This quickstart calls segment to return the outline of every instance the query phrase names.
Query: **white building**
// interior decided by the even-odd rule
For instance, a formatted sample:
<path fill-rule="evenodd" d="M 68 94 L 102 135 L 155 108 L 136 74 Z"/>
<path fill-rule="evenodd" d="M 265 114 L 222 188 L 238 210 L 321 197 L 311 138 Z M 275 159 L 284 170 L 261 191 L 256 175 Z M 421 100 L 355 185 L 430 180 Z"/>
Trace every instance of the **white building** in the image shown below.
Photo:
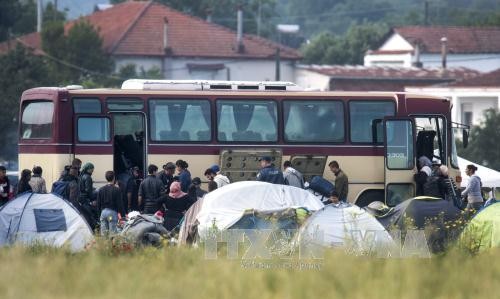
<path fill-rule="evenodd" d="M 82 18 L 98 29 L 103 41 L 103 49 L 114 59 L 117 71 L 124 66 L 134 64 L 137 71 L 155 69 L 159 70 L 165 79 L 204 79 L 227 80 L 252 80 L 263 81 L 276 79 L 276 54 L 280 48 L 280 81 L 294 81 L 295 62 L 301 58 L 299 52 L 266 39 L 251 35 L 243 34 L 244 28 L 240 27 L 240 34 L 228 28 L 185 14 L 153 1 L 128 1 Z M 25 45 L 42 53 L 39 33 L 31 33 L 18 39 Z M 74 25 L 75 20 L 64 25 L 66 32 Z M 7 42 L 0 45 L 0 53 L 6 52 Z"/>
<path fill-rule="evenodd" d="M 364 58 L 364 66 L 400 66 L 407 67 L 416 66 L 420 63 L 424 68 L 433 67 L 440 67 L 442 63 L 443 42 L 446 47 L 446 67 L 463 67 L 477 70 L 483 72 L 489 72 L 500 68 L 500 27 L 463 27 L 411 26 L 392 29 L 382 45 L 376 50 L 368 51 Z"/>
<path fill-rule="evenodd" d="M 414 87 L 407 87 L 405 91 L 412 92 L 416 92 L 442 96 L 450 98 L 453 104 L 452 113 L 452 121 L 468 125 L 480 125 L 483 118 L 484 111 L 491 108 L 498 110 L 500 109 L 500 69 L 474 78 L 453 83 L 446 86 Z"/>

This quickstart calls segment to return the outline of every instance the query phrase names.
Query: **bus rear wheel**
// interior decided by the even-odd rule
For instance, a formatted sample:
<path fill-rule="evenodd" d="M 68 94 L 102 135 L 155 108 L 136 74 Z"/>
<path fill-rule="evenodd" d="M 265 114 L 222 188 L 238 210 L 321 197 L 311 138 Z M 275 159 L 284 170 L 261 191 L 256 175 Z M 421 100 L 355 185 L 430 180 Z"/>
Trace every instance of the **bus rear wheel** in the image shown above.
<path fill-rule="evenodd" d="M 360 207 L 364 207 L 370 204 L 371 202 L 378 201 L 384 202 L 384 190 L 377 190 L 373 189 L 371 190 L 367 190 L 362 193 L 358 198 L 355 203 L 356 205 Z"/>

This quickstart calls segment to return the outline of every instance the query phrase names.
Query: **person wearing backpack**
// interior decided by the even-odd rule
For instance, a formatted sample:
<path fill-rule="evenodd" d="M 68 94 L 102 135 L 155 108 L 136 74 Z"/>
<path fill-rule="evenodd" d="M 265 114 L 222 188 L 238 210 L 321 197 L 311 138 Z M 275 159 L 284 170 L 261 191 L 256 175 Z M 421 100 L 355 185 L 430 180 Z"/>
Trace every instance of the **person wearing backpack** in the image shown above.
<path fill-rule="evenodd" d="M 304 182 L 303 175 L 297 170 L 292 167 L 291 161 L 285 161 L 283 165 L 284 170 L 283 174 L 286 182 L 288 182 L 288 185 L 303 189 L 304 187 Z"/>
<path fill-rule="evenodd" d="M 79 183 L 79 175 L 78 177 L 79 170 L 78 168 L 73 166 L 74 167 L 65 167 L 65 174 L 57 181 L 53 183 L 52 189 L 52 193 L 60 196 L 67 200 L 75 207 L 80 211 L 79 196 L 80 192 Z"/>

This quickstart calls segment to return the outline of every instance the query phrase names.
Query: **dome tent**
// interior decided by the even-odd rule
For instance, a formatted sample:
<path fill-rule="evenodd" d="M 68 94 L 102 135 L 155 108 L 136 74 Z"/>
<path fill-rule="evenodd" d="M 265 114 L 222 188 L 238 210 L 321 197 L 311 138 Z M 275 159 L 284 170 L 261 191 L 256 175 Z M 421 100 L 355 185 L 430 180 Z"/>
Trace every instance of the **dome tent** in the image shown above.
<path fill-rule="evenodd" d="M 310 211 L 316 211 L 322 208 L 323 204 L 312 194 L 302 189 L 285 185 L 279 185 L 262 182 L 246 181 L 231 184 L 218 189 L 206 195 L 203 199 L 202 205 L 199 212 L 196 217 L 198 224 L 197 230 L 201 237 L 202 235 L 215 225 L 220 230 L 224 230 L 228 229 L 239 222 L 245 215 L 249 215 L 249 211 L 264 212 L 282 211 L 291 208 L 304 208 Z"/>
<path fill-rule="evenodd" d="M 465 228 L 461 234 L 459 240 L 460 247 L 470 250 L 472 252 L 481 252 L 496 247 L 500 247 L 500 203 L 497 202 L 488 206 L 475 215 L 470 222 Z"/>
<path fill-rule="evenodd" d="M 87 223 L 74 206 L 64 199 L 54 194 L 23 193 L 0 208 L 0 246 L 16 244 L 31 245 L 40 244 L 58 247 L 66 246 L 73 251 L 82 251 L 88 243 L 94 239 L 92 231 Z"/>
<path fill-rule="evenodd" d="M 297 239 L 298 244 L 312 243 L 323 247 L 340 248 L 350 250 L 354 249 L 358 252 L 367 253 L 385 253 L 377 251 L 379 250 L 386 252 L 391 248 L 397 248 L 395 243 L 388 232 L 385 229 L 372 215 L 355 205 L 344 204 L 336 205 L 331 204 L 318 211 L 309 218 L 300 230 Z M 312 237 L 315 235 L 320 237 Z"/>

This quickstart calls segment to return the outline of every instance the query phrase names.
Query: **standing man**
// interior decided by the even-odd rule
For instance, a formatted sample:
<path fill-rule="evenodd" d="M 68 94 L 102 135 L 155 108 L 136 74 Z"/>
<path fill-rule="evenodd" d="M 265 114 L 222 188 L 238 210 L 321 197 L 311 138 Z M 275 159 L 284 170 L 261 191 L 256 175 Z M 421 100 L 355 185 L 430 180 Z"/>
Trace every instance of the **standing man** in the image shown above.
<path fill-rule="evenodd" d="M 148 175 L 141 184 L 139 188 L 139 198 L 138 202 L 140 207 L 145 211 L 147 210 L 149 211 L 151 207 L 156 207 L 156 200 L 165 194 L 165 188 L 162 181 L 155 176 L 159 168 L 155 165 L 152 164 L 148 166 Z"/>
<path fill-rule="evenodd" d="M 291 161 L 285 161 L 283 165 L 284 169 L 284 178 L 288 185 L 303 189 L 304 187 L 304 181 L 303 176 L 300 172 L 293 168 L 292 167 Z"/>
<path fill-rule="evenodd" d="M 9 198 L 10 187 L 10 182 L 6 174 L 6 170 L 5 166 L 1 165 L 0 168 L 0 206 L 2 206 L 8 202 Z"/>
<path fill-rule="evenodd" d="M 268 182 L 274 184 L 285 184 L 285 180 L 282 172 L 278 169 L 273 166 L 272 162 L 272 158 L 268 156 L 264 156 L 259 159 L 261 169 L 257 175 L 256 179 L 259 181 Z"/>
<path fill-rule="evenodd" d="M 169 193 L 170 187 L 170 186 L 174 180 L 174 176 L 176 168 L 176 167 L 175 163 L 169 162 L 162 166 L 163 170 L 163 171 L 159 173 L 158 177 L 162 182 L 167 193 Z"/>
<path fill-rule="evenodd" d="M 100 228 L 102 236 L 106 236 L 117 233 L 118 213 L 124 214 L 123 202 L 120 188 L 116 186 L 115 175 L 113 171 L 106 171 L 105 176 L 107 183 L 105 186 L 99 189 L 97 197 L 97 206 L 100 216 L 100 222 L 101 224 Z"/>
<path fill-rule="evenodd" d="M 347 202 L 348 190 L 348 176 L 341 170 L 337 161 L 333 161 L 329 163 L 330 170 L 334 173 L 335 177 L 335 189 L 338 195 L 339 200 L 343 202 Z"/>

